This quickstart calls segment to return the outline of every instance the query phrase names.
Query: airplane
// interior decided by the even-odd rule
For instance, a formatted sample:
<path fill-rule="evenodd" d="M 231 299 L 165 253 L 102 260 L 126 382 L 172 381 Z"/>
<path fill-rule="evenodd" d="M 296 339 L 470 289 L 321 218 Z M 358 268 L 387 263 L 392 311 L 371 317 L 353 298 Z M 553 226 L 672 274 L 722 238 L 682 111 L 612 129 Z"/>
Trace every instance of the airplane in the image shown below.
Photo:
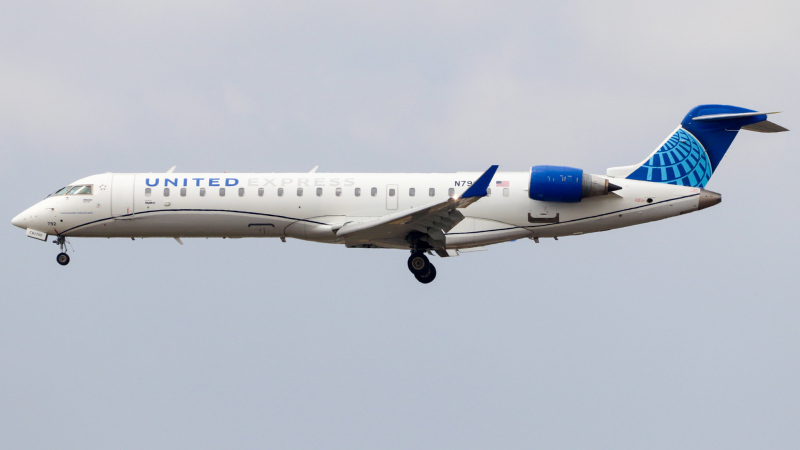
<path fill-rule="evenodd" d="M 708 104 L 692 108 L 677 128 L 642 163 L 608 169 L 604 177 L 566 166 L 538 165 L 525 172 L 498 172 L 495 164 L 482 173 L 316 173 L 317 166 L 308 173 L 174 173 L 175 166 L 165 173 L 105 173 L 82 178 L 60 189 L 15 217 L 11 224 L 26 230 L 27 236 L 46 242 L 51 234 L 62 251 L 57 256 L 57 264 L 68 265 L 67 237 L 124 238 L 172 238 L 182 245 L 185 237 L 301 239 L 321 243 L 342 244 L 349 248 L 385 248 L 409 250 L 408 268 L 419 282 L 431 283 L 438 272 L 427 256 L 453 257 L 465 252 L 483 250 L 489 245 L 525 238 L 535 240 L 578 235 L 636 225 L 702 210 L 721 202 L 721 194 L 704 189 L 740 130 L 770 133 L 788 130 L 766 119 L 771 112 L 760 112 L 735 106 Z"/>

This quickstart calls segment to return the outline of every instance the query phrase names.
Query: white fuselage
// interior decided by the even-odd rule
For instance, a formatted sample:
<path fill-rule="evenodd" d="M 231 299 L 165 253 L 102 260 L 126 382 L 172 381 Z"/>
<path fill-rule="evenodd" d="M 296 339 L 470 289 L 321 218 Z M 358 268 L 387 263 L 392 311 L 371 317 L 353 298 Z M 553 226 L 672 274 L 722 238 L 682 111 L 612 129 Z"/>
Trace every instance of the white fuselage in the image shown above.
<path fill-rule="evenodd" d="M 345 223 L 366 221 L 460 195 L 481 173 L 472 172 L 450 174 L 258 173 L 186 173 L 98 174 L 76 181 L 74 185 L 92 185 L 92 195 L 57 195 L 46 198 L 14 218 L 15 225 L 53 235 L 81 237 L 214 237 L 240 238 L 249 237 L 288 237 L 320 242 L 348 244 L 334 232 Z M 529 172 L 498 172 L 492 181 L 490 195 L 461 210 L 465 218 L 446 234 L 447 248 L 470 248 L 526 237 L 556 237 L 608 230 L 662 219 L 698 210 L 701 190 L 697 188 L 614 178 L 613 183 L 623 188 L 607 195 L 587 198 L 575 203 L 557 203 L 532 200 L 528 197 Z M 366 246 L 408 248 L 404 245 L 377 242 Z"/>

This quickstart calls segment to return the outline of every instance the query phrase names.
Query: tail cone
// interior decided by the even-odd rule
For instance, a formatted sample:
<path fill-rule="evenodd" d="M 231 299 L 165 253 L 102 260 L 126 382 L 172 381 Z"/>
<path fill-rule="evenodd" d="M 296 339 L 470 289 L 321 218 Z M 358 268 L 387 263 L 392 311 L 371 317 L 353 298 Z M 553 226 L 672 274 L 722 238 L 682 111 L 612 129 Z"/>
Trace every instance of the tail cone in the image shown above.
<path fill-rule="evenodd" d="M 715 205 L 721 202 L 721 194 L 711 191 L 705 190 L 701 190 L 699 199 L 698 210 L 701 210 Z"/>

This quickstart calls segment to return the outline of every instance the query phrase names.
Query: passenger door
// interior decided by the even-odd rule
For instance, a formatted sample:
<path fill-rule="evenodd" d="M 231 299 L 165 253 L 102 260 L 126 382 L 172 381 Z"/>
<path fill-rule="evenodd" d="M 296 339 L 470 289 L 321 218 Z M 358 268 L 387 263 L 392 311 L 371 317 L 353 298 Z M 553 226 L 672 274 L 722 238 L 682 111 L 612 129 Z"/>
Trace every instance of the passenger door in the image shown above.
<path fill-rule="evenodd" d="M 134 190 L 135 174 L 113 174 L 111 193 L 111 216 L 115 218 L 124 219 L 134 219 Z"/>

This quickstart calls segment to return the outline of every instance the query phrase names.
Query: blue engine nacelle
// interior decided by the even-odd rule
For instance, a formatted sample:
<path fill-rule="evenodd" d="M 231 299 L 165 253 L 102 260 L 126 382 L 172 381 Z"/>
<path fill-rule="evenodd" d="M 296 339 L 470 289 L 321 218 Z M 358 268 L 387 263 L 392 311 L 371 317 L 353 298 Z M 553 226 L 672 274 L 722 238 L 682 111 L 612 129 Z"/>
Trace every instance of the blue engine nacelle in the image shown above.
<path fill-rule="evenodd" d="M 586 173 L 580 169 L 562 166 L 532 166 L 529 190 L 529 198 L 540 201 L 570 203 L 579 202 L 584 198 L 601 195 L 606 195 L 611 192 L 622 188 L 609 183 L 607 179 Z"/>

